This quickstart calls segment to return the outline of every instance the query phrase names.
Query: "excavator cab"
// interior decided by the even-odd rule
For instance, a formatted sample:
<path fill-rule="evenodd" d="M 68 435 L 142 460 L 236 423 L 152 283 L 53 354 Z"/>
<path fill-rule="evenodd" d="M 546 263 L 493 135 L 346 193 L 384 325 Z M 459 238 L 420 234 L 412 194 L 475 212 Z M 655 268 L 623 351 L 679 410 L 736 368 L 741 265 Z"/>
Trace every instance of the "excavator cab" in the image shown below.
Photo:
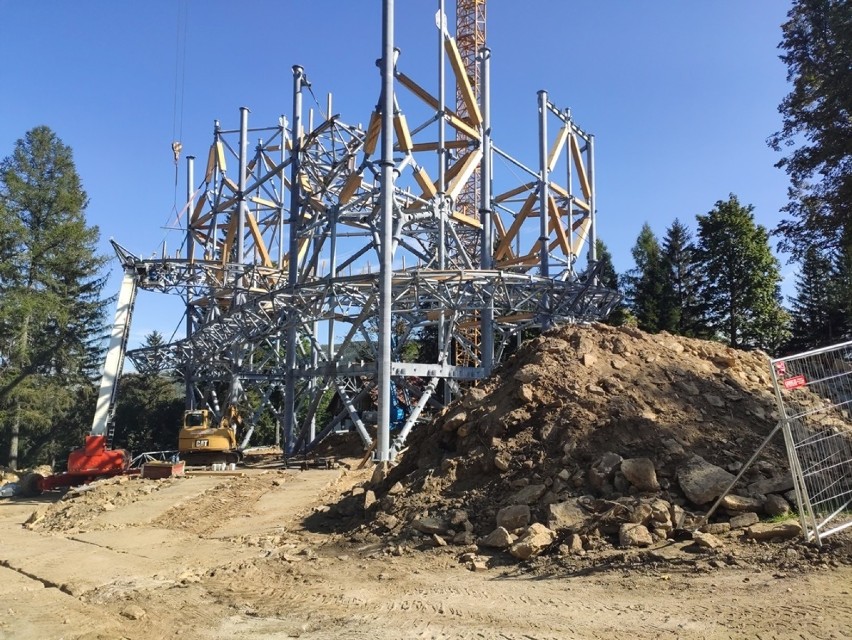
<path fill-rule="evenodd" d="M 180 459 L 185 461 L 188 465 L 205 466 L 220 463 L 238 463 L 242 455 L 237 448 L 236 431 L 242 423 L 237 408 L 229 405 L 219 425 L 214 425 L 212 412 L 207 409 L 189 410 L 184 413 L 183 424 L 179 434 L 178 454 Z"/>

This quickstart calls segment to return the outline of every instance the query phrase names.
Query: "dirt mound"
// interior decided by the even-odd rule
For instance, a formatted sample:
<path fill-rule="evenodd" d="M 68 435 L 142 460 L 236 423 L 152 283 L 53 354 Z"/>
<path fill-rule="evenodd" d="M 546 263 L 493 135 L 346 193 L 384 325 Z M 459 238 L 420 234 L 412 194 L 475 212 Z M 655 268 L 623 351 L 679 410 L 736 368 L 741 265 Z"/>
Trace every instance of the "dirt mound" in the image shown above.
<path fill-rule="evenodd" d="M 433 424 L 414 431 L 402 461 L 368 491 L 358 490 L 334 508 L 341 518 L 364 516 L 372 532 L 431 537 L 434 543 L 509 549 L 516 558 L 525 559 L 548 550 L 581 554 L 605 547 L 646 547 L 678 536 L 678 530 L 699 526 L 699 515 L 714 501 L 774 427 L 777 418 L 766 354 L 738 351 L 718 343 L 663 334 L 650 335 L 631 327 L 592 326 L 561 327 L 526 344 L 481 386 L 471 389 Z M 791 483 L 780 437 L 749 470 L 706 531 L 706 540 L 689 543 L 710 546 L 732 529 L 758 539 L 795 537 L 799 527 L 794 521 L 768 526 L 756 522 L 762 517 L 788 514 Z"/>

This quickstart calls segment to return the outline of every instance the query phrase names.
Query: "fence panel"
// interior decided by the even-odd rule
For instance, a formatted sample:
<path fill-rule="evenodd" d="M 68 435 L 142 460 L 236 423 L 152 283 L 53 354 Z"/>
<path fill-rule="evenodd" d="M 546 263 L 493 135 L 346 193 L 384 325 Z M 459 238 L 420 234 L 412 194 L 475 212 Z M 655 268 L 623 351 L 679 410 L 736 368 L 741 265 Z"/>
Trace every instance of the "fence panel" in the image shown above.
<path fill-rule="evenodd" d="M 782 421 L 783 432 L 794 483 L 802 527 L 808 539 L 821 543 L 823 538 L 852 525 L 852 341 L 841 344 L 771 361 L 772 376 Z"/>

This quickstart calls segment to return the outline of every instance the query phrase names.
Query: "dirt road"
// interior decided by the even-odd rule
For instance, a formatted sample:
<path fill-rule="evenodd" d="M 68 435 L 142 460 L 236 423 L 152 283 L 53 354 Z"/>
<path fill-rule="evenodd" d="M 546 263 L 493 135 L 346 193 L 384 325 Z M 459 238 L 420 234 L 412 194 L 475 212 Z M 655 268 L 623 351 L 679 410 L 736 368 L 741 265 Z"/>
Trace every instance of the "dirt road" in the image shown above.
<path fill-rule="evenodd" d="M 490 569 L 475 572 L 459 561 L 459 547 L 448 546 L 416 550 L 307 531 L 302 519 L 363 477 L 342 471 L 271 471 L 252 471 L 244 477 L 201 476 L 163 481 L 131 480 L 102 485 L 55 504 L 56 499 L 0 501 L 0 640 L 199 638 L 206 639 L 281 638 L 345 638 L 378 640 L 404 638 L 844 638 L 852 635 L 852 567 L 828 563 L 788 574 L 751 566 L 675 563 L 640 566 L 624 563 L 575 574 L 558 566 L 530 571 L 496 557 Z"/>

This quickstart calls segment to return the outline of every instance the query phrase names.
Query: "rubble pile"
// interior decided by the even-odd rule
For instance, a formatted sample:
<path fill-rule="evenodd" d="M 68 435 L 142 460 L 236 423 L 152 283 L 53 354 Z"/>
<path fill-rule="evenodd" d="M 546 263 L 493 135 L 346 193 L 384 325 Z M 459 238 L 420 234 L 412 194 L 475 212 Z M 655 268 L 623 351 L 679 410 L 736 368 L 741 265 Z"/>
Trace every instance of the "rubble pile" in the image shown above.
<path fill-rule="evenodd" d="M 777 418 L 767 356 L 763 353 L 737 351 L 719 343 L 660 334 L 651 335 L 631 327 L 595 325 L 558 328 L 522 346 L 484 385 L 472 388 L 432 424 L 414 431 L 399 466 L 378 469 L 371 483 L 358 487 L 331 509 L 331 515 L 356 523 L 376 535 L 466 547 L 473 553 L 484 548 L 503 549 L 521 561 L 546 552 L 581 555 L 601 549 L 647 547 L 685 535 L 693 545 L 712 549 L 734 534 L 754 540 L 787 539 L 801 534 L 796 519 L 783 517 L 791 512 L 792 485 L 780 436 L 773 442 L 735 487 L 708 523 L 701 518 L 775 426 Z M 702 527 L 694 537 L 685 532 Z"/>

